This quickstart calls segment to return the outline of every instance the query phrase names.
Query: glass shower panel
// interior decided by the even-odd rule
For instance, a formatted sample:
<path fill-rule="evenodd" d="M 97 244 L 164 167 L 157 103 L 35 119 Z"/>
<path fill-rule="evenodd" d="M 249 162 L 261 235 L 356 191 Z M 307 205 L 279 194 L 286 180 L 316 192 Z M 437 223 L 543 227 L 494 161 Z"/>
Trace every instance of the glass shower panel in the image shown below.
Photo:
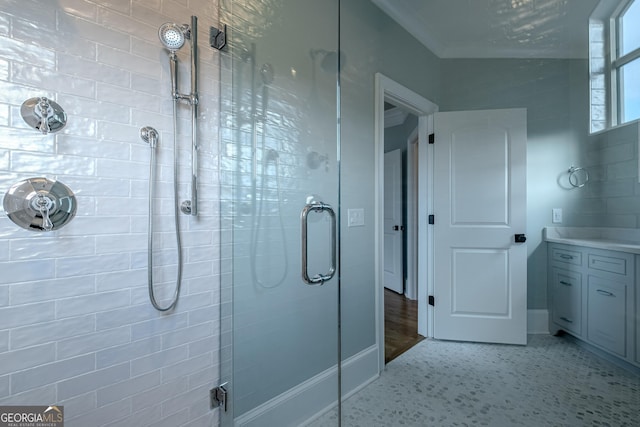
<path fill-rule="evenodd" d="M 231 262 L 232 338 L 229 374 L 230 412 L 223 416 L 223 423 L 229 425 L 297 425 L 338 402 L 338 335 L 339 291 L 337 274 L 330 279 L 332 269 L 338 270 L 334 256 L 339 184 L 338 133 L 338 0 L 263 0 L 222 2 L 229 29 L 229 60 L 222 79 L 232 100 L 227 107 L 223 98 L 222 163 L 223 206 L 232 234 L 229 254 Z M 309 281 L 323 283 L 313 285 L 305 284 L 302 257 L 306 247 L 306 270 Z M 307 243 L 303 248 L 303 233 Z"/>

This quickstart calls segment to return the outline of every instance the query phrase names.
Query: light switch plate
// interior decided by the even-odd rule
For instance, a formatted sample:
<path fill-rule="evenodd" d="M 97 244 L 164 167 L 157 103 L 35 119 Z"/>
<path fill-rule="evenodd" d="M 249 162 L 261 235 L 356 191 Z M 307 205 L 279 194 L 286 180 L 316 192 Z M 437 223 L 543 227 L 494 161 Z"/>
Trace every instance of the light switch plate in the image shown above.
<path fill-rule="evenodd" d="M 364 209 L 360 208 L 356 209 L 348 209 L 348 227 L 363 226 L 364 226 Z"/>
<path fill-rule="evenodd" d="M 553 208 L 552 211 L 552 223 L 562 223 L 562 209 L 560 208 Z"/>

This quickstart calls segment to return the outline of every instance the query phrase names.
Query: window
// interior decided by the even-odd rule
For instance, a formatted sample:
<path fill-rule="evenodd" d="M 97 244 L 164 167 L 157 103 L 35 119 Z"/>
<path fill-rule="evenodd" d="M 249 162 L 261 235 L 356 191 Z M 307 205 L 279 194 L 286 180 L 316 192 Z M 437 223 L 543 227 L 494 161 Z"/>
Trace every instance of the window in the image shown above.
<path fill-rule="evenodd" d="M 618 114 L 618 123 L 625 123 L 640 118 L 640 5 L 640 1 L 633 0 L 627 4 L 616 19 L 617 53 L 612 62 L 612 72 L 617 80 Z"/>
<path fill-rule="evenodd" d="M 608 0 L 600 3 L 618 6 L 611 10 L 596 9 L 589 24 L 591 113 L 591 131 L 593 132 L 635 120 L 640 119 L 640 24 L 640 0 L 621 0 L 618 4 Z"/>

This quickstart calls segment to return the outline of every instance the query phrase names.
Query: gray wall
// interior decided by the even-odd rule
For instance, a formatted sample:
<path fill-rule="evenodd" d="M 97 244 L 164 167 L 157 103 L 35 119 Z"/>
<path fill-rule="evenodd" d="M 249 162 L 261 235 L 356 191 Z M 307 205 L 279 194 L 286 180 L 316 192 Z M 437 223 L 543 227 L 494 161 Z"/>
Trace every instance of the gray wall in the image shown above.
<path fill-rule="evenodd" d="M 527 229 L 529 253 L 528 270 L 528 308 L 533 309 L 546 308 L 546 246 L 542 241 L 542 228 L 551 225 L 551 208 L 562 208 L 565 216 L 564 225 L 578 224 L 582 210 L 577 203 L 586 204 L 580 193 L 561 185 L 569 166 L 583 163 L 588 127 L 588 64 L 586 60 L 490 59 L 465 60 L 439 59 L 408 35 L 372 5 L 365 1 L 343 4 L 342 22 L 343 46 L 350 64 L 343 72 L 342 101 L 343 208 L 365 206 L 367 214 L 373 216 L 373 74 L 381 72 L 439 105 L 442 111 L 526 107 L 528 112 L 527 185 Z M 343 254 L 359 253 L 361 257 L 357 263 L 347 255 L 343 257 L 343 271 L 349 273 L 352 262 L 361 271 L 365 259 L 373 266 L 373 255 L 366 250 L 361 252 L 343 249 Z M 356 239 L 362 245 L 371 245 L 373 230 L 361 230 L 369 236 Z M 344 248 L 352 248 L 351 231 L 342 234 Z M 366 194 L 369 200 L 360 202 Z M 368 217 L 370 226 L 373 218 Z"/>
<path fill-rule="evenodd" d="M 341 1 L 341 47 L 346 57 L 346 63 L 341 75 L 341 211 L 346 213 L 348 208 L 365 208 L 365 226 L 348 228 L 343 224 L 341 231 L 341 260 L 343 331 L 344 352 L 347 357 L 375 343 L 374 210 L 374 76 L 377 71 L 437 103 L 440 99 L 440 60 L 368 0 Z"/>
<path fill-rule="evenodd" d="M 588 144 L 588 64 L 586 60 L 528 59 L 438 59 L 366 0 L 342 3 L 342 48 L 347 55 L 348 65 L 342 73 L 342 208 L 364 207 L 368 226 L 361 230 L 343 229 L 343 273 L 345 293 L 356 292 L 351 281 L 364 282 L 354 276 L 373 269 L 373 128 L 373 75 L 380 72 L 436 103 L 442 111 L 525 107 L 528 112 L 527 184 L 528 286 L 528 308 L 533 309 L 546 308 L 546 246 L 542 240 L 542 228 L 551 225 L 551 208 L 562 208 L 565 216 L 563 225 L 578 225 L 585 221 L 585 206 L 598 204 L 598 198 L 592 195 L 592 200 L 584 200 L 584 194 L 564 185 L 569 166 L 583 164 L 587 157 L 586 150 L 599 144 Z M 353 313 L 348 309 L 351 299 L 347 294 L 345 313 Z M 361 322 L 355 322 L 352 326 L 367 327 Z M 367 275 L 364 281 L 372 281 L 373 277 Z M 347 322 L 345 329 L 349 330 L 353 324 Z"/>

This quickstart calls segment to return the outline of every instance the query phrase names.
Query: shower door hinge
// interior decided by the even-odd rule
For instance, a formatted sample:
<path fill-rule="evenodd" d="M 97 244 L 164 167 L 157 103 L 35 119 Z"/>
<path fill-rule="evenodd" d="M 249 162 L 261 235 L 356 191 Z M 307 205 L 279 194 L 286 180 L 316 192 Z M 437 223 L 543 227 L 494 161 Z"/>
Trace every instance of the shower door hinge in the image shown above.
<path fill-rule="evenodd" d="M 220 407 L 222 407 L 222 409 L 225 413 L 227 410 L 227 395 L 228 393 L 226 388 L 229 383 L 226 382 L 210 390 L 210 408 L 213 409 Z"/>
<path fill-rule="evenodd" d="M 428 298 L 428 304 L 432 306 L 435 306 L 435 299 L 433 295 L 429 295 Z"/>
<path fill-rule="evenodd" d="M 428 135 L 428 143 L 430 144 L 434 144 L 435 142 L 435 133 L 434 135 L 433 133 Z"/>
<path fill-rule="evenodd" d="M 227 28 L 226 23 L 221 31 L 220 29 L 210 26 L 210 35 L 209 39 L 210 43 L 210 46 L 218 50 L 223 49 L 226 45 L 226 36 Z"/>

